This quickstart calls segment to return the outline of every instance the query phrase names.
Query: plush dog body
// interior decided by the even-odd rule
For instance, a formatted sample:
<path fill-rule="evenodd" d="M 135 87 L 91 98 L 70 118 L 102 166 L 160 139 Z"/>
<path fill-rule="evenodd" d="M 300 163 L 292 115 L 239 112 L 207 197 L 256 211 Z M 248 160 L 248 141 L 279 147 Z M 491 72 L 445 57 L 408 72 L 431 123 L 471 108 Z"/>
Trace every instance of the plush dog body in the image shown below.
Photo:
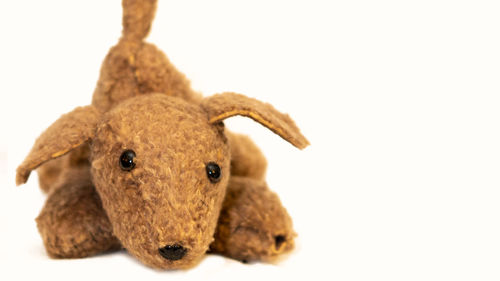
<path fill-rule="evenodd" d="M 226 118 L 237 115 L 250 117 L 300 149 L 309 145 L 292 120 L 269 105 L 236 93 L 224 93 L 204 98 L 192 90 L 187 79 L 171 64 L 163 53 L 154 46 L 143 41 L 150 29 L 156 6 L 156 0 L 124 0 L 123 34 L 118 44 L 112 48 L 104 61 L 91 105 L 78 108 L 60 118 L 39 137 L 30 153 L 17 170 L 17 184 L 25 183 L 33 169 L 37 169 L 41 188 L 48 193 L 47 201 L 36 221 L 49 256 L 60 258 L 79 258 L 117 249 L 124 248 L 144 263 L 155 268 L 168 269 L 192 267 L 208 251 L 245 261 L 270 259 L 293 248 L 294 233 L 291 220 L 276 194 L 270 191 L 264 181 L 266 159 L 248 137 L 227 132 L 222 122 Z"/>

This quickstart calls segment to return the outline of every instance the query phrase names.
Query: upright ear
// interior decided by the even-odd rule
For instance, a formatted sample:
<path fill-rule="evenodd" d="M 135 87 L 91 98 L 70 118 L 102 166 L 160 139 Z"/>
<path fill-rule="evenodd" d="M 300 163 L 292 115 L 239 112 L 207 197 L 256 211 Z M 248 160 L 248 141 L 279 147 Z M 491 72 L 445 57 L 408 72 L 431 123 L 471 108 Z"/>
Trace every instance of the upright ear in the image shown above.
<path fill-rule="evenodd" d="M 16 183 L 18 185 L 25 183 L 29 176 L 31 171 L 47 161 L 61 156 L 84 143 L 94 137 L 97 125 L 100 119 L 100 114 L 98 110 L 92 106 L 77 107 L 75 110 L 62 116 L 43 132 L 40 137 L 36 140 L 34 145 L 30 152 L 21 165 L 17 168 Z"/>
<path fill-rule="evenodd" d="M 309 145 L 308 140 L 301 134 L 299 129 L 291 118 L 286 114 L 281 113 L 275 109 L 272 105 L 258 101 L 240 94 L 228 93 L 217 94 L 206 98 L 202 101 L 202 106 L 208 113 L 210 123 L 217 123 L 229 117 L 237 115 L 248 117 L 261 124 L 280 136 L 287 141 L 298 148 L 302 149 Z"/>

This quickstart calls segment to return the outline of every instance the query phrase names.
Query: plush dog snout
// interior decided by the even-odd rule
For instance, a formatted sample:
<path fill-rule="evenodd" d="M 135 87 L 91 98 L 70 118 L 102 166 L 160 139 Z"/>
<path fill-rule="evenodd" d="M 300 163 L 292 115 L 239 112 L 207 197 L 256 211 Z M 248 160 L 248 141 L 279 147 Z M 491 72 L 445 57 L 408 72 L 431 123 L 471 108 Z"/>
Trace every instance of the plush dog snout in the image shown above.
<path fill-rule="evenodd" d="M 172 245 L 168 245 L 162 248 L 159 248 L 158 250 L 161 256 L 166 259 L 174 261 L 174 260 L 178 260 L 184 257 L 187 252 L 187 249 L 186 249 L 180 245 L 176 244 Z"/>

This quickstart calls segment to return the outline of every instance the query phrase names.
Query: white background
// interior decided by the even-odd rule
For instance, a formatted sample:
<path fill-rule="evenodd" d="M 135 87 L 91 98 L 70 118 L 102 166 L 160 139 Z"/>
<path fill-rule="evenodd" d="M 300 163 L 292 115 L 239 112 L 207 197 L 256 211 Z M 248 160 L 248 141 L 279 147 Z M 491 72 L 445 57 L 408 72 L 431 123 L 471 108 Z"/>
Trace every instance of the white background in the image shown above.
<path fill-rule="evenodd" d="M 279 1 L 271 0 L 161 1 L 149 40 L 161 48 L 175 65 L 191 79 L 193 87 L 207 95 L 227 90 L 236 91 L 271 103 L 294 118 L 313 145 L 301 152 L 249 119 L 235 118 L 225 123 L 233 130 L 251 135 L 269 158 L 268 183 L 279 195 L 292 216 L 298 233 L 297 249 L 276 265 L 262 264 L 246 265 L 217 256 L 209 256 L 198 266 L 188 271 L 158 272 L 147 268 L 124 252 L 77 260 L 52 260 L 46 255 L 34 221 L 44 201 L 35 173 L 26 186 L 14 187 L 15 168 L 27 154 L 35 138 L 62 114 L 77 106 L 89 104 L 99 73 L 100 63 L 121 32 L 121 1 L 0 1 L 0 115 L 2 136 L 0 142 L 0 279 L 93 280 L 98 277 L 116 280 L 148 279 L 288 280 L 295 278 L 337 280 L 498 280 L 500 276 L 500 109 L 500 8 L 497 1 Z"/>

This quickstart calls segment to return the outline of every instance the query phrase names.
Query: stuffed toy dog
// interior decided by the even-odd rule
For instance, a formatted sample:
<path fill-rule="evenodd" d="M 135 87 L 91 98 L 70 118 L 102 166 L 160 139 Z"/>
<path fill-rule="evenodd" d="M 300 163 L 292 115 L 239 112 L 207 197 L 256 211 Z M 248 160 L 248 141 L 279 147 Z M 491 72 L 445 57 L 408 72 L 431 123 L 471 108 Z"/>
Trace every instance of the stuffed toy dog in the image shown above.
<path fill-rule="evenodd" d="M 223 93 L 204 98 L 192 90 L 188 81 L 155 46 L 143 41 L 150 29 L 156 6 L 155 0 L 123 0 L 123 34 L 117 45 L 110 50 L 104 61 L 91 105 L 77 108 L 59 118 L 38 138 L 29 154 L 17 170 L 16 181 L 18 185 L 26 182 L 32 170 L 37 169 L 41 188 L 48 193 L 48 198 L 36 222 L 48 254 L 55 258 L 80 258 L 123 248 L 146 265 L 160 269 L 172 269 L 193 267 L 207 251 L 243 261 L 269 260 L 293 248 L 295 235 L 290 218 L 276 194 L 270 191 L 264 180 L 266 161 L 261 152 L 248 137 L 231 133 L 224 128 L 223 120 L 236 115 L 250 117 L 301 150 L 309 143 L 288 115 L 280 113 L 270 105 L 235 93 Z"/>

